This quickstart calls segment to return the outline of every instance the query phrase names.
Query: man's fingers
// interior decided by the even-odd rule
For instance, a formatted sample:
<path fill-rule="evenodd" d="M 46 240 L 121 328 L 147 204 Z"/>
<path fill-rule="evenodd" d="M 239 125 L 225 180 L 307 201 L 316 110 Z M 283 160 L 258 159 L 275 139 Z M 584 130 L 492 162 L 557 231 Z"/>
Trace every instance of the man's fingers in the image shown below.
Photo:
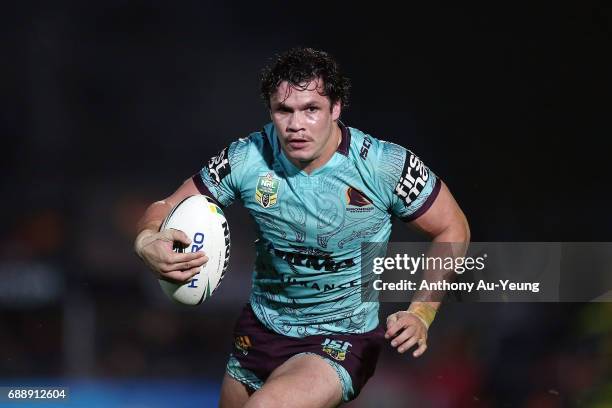
<path fill-rule="evenodd" d="M 415 345 L 419 340 L 419 338 L 417 334 L 416 334 L 412 336 L 405 342 L 398 347 L 398 351 L 400 354 L 403 353 Z"/>
<path fill-rule="evenodd" d="M 424 353 L 426 346 L 427 331 L 420 320 L 410 315 L 404 315 L 398 318 L 396 313 L 387 318 L 387 330 L 385 334 L 385 339 L 392 339 L 391 346 L 397 348 L 397 350 L 400 354 L 405 352 L 411 348 L 416 344 L 420 345 L 415 352 L 414 356 L 417 357 Z"/>
<path fill-rule="evenodd" d="M 399 324 L 394 323 L 388 328 L 385 334 L 385 338 L 389 339 L 392 338 L 397 335 L 397 334 L 402 328 L 403 327 Z"/>
<path fill-rule="evenodd" d="M 395 313 L 387 317 L 386 323 L 387 329 L 387 330 L 385 334 L 385 338 L 387 339 L 391 336 L 389 331 L 392 325 L 397 321 L 397 317 L 396 313 Z"/>
<path fill-rule="evenodd" d="M 182 263 L 192 262 L 194 266 L 200 266 L 207 262 L 208 258 L 204 252 L 198 251 L 200 252 L 178 253 L 173 252 L 169 254 L 165 262 L 169 264 L 174 265 Z M 187 268 L 182 268 L 177 266 L 173 269 L 189 269 Z"/>
<path fill-rule="evenodd" d="M 176 264 L 172 264 L 172 270 L 178 270 L 185 271 L 197 268 L 199 268 L 206 262 L 200 262 L 202 261 L 198 259 L 193 261 Z"/>
<path fill-rule="evenodd" d="M 419 343 L 419 347 L 413 352 L 413 355 L 415 358 L 421 356 L 427 349 L 426 339 L 422 339 L 424 340 Z"/>
<path fill-rule="evenodd" d="M 161 279 L 167 280 L 176 283 L 184 283 L 190 280 L 197 272 L 194 273 L 194 269 L 186 271 L 175 270 L 168 272 L 162 273 L 160 276 Z"/>
<path fill-rule="evenodd" d="M 190 274 L 191 276 L 192 277 L 200 273 L 201 269 L 200 267 L 196 267 L 185 271 L 183 272 Z"/>
<path fill-rule="evenodd" d="M 167 231 L 170 231 L 170 236 L 173 241 L 177 241 L 183 243 L 184 245 L 188 245 L 192 243 L 190 239 L 183 231 L 175 229 L 170 229 Z"/>
<path fill-rule="evenodd" d="M 396 347 L 402 345 L 405 341 L 414 336 L 416 329 L 414 326 L 409 326 L 403 330 L 400 334 L 391 341 L 391 346 Z"/>
<path fill-rule="evenodd" d="M 386 324 L 388 328 L 389 326 L 389 325 L 397 321 L 397 315 L 395 313 L 387 317 Z"/>
<path fill-rule="evenodd" d="M 201 266 L 207 263 L 209 258 L 205 255 L 183 262 L 173 262 L 177 260 L 171 256 L 166 262 L 162 262 L 159 266 L 159 270 L 163 273 L 167 273 L 173 271 L 185 271 L 193 269 L 197 269 L 199 270 Z M 186 254 L 176 254 L 179 255 L 188 255 Z M 182 260 L 185 257 L 181 257 Z"/>
<path fill-rule="evenodd" d="M 395 336 L 401 330 L 406 327 L 408 322 L 406 320 L 402 319 L 398 319 L 392 323 L 389 324 L 385 336 L 386 339 L 391 338 Z"/>
<path fill-rule="evenodd" d="M 178 271 L 174 270 L 170 272 L 162 274 L 162 277 L 177 283 L 185 283 L 189 282 L 192 278 L 200 272 L 200 267 L 193 268 L 186 270 L 180 270 Z"/>

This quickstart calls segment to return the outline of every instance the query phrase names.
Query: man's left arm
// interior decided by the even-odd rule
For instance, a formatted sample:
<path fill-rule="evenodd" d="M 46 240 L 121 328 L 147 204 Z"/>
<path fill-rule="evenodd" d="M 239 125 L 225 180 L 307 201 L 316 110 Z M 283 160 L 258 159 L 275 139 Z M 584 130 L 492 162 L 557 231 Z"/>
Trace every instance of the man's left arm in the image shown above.
<path fill-rule="evenodd" d="M 446 248 L 450 248 L 453 257 L 460 257 L 465 255 L 470 238 L 470 231 L 466 217 L 445 184 L 440 180 L 441 186 L 438 194 L 431 206 L 422 214 L 408 224 L 421 231 L 431 238 L 433 243 L 452 243 Z M 387 330 L 385 334 L 385 339 L 391 339 L 391 345 L 397 349 L 399 353 L 404 353 L 418 343 L 417 349 L 413 352 L 413 357 L 419 357 L 427 350 L 427 335 L 428 329 L 435 316 L 436 312 L 440 305 L 440 301 L 436 298 L 432 299 L 431 294 L 422 291 L 416 293 L 410 306 L 407 311 L 399 311 L 390 315 L 387 319 Z"/>

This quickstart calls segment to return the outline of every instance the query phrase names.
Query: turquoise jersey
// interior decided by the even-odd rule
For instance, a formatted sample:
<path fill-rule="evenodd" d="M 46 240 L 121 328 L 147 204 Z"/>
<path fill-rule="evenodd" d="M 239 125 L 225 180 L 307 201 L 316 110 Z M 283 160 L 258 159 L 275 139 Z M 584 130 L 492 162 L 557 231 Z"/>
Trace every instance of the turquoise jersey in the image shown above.
<path fill-rule="evenodd" d="M 214 158 L 193 178 L 201 193 L 213 196 L 223 207 L 239 199 L 249 211 L 257 224 L 256 259 L 252 280 L 250 303 L 256 315 L 263 324 L 277 333 L 293 337 L 334 333 L 363 333 L 374 329 L 378 324 L 378 302 L 361 302 L 361 242 L 388 242 L 393 215 L 405 221 L 414 219 L 427 210 L 433 202 L 440 188 L 440 180 L 410 151 L 395 144 L 379 140 L 356 129 L 347 127 L 339 122 L 342 133 L 342 141 L 332 158 L 324 165 L 308 174 L 295 167 L 286 157 L 280 146 L 274 126 L 271 122 L 260 131 L 232 143 Z"/>

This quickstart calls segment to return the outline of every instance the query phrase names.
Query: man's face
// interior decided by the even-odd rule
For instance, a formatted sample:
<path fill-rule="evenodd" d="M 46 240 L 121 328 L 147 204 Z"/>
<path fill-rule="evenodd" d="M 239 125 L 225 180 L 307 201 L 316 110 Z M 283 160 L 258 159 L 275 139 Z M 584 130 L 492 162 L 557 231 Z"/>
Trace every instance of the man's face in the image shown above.
<path fill-rule="evenodd" d="M 322 80 L 312 80 L 304 90 L 294 88 L 285 81 L 280 84 L 276 91 L 270 98 L 270 107 L 271 117 L 278 133 L 281 145 L 288 159 L 301 168 L 307 171 L 313 170 L 326 162 L 336 150 L 339 142 L 339 129 L 334 122 L 339 118 L 341 102 L 337 102 L 332 106 L 328 97 L 321 94 L 323 90 Z"/>

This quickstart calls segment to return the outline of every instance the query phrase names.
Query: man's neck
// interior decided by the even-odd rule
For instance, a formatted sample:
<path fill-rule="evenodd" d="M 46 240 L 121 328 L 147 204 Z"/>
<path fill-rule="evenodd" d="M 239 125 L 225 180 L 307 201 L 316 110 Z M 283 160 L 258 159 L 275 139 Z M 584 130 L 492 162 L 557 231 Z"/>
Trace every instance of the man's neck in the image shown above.
<path fill-rule="evenodd" d="M 332 126 L 332 134 L 329 139 L 327 144 L 324 149 L 321 155 L 316 159 L 310 162 L 306 163 L 299 162 L 294 164 L 303 171 L 309 174 L 315 170 L 325 165 L 333 156 L 342 142 L 342 131 L 336 120 Z"/>

